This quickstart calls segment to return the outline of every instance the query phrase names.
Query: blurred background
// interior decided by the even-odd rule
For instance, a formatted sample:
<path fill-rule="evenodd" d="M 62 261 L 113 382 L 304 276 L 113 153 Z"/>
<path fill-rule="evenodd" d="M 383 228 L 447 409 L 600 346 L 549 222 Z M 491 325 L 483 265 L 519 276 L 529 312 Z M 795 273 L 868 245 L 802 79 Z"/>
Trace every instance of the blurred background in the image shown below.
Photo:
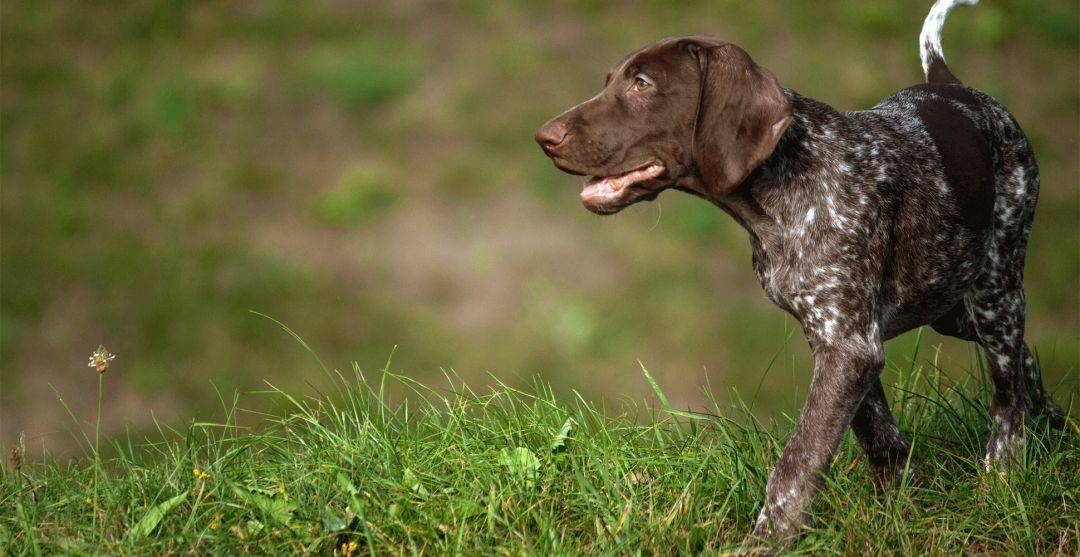
<path fill-rule="evenodd" d="M 578 203 L 580 179 L 557 172 L 531 139 L 539 123 L 600 90 L 608 67 L 633 48 L 669 35 L 710 34 L 738 43 L 789 87 L 843 109 L 867 108 L 892 91 L 922 80 L 916 40 L 930 0 L 645 2 L 577 1 L 320 2 L 234 1 L 43 2 L 7 0 L 0 7 L 0 193 L 0 442 L 10 446 L 24 431 L 30 451 L 70 452 L 74 446 L 58 392 L 80 420 L 93 419 L 97 378 L 85 362 L 99 342 L 118 355 L 106 378 L 106 428 L 109 433 L 221 416 L 218 395 L 262 389 L 265 381 L 304 393 L 326 381 L 317 363 L 262 312 L 296 329 L 331 368 L 379 371 L 393 351 L 391 369 L 439 386 L 451 369 L 477 389 L 498 380 L 520 386 L 539 376 L 563 393 L 575 388 L 594 400 L 641 399 L 650 391 L 637 362 L 646 364 L 677 407 L 702 408 L 710 392 L 723 401 L 735 390 L 765 415 L 797 410 L 811 374 L 807 348 L 795 322 L 766 300 L 752 272 L 747 236 L 729 217 L 707 203 L 673 191 L 607 219 L 588 214 Z M 955 74 L 1006 103 L 1034 142 L 1042 171 L 1042 192 L 1027 265 L 1028 339 L 1040 354 L 1048 384 L 1062 399 L 1075 392 L 1080 343 L 1080 169 L 1078 161 L 1080 7 L 1074 1 L 990 0 L 953 12 L 943 43 Z M 926 331 L 920 356 L 959 378 L 971 367 L 972 349 Z M 887 346 L 894 366 L 909 363 L 915 336 L 910 333 Z"/>

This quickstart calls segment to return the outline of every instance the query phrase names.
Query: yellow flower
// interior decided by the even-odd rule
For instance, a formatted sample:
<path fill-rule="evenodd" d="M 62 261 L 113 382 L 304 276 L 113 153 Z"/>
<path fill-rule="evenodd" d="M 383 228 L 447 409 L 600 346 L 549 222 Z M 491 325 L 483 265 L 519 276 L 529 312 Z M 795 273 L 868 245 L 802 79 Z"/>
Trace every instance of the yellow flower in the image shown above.
<path fill-rule="evenodd" d="M 103 345 L 99 345 L 97 349 L 90 355 L 89 360 L 88 367 L 94 368 L 99 373 L 103 373 L 108 370 L 111 361 L 115 359 L 115 355 L 111 354 Z"/>
<path fill-rule="evenodd" d="M 92 505 L 93 502 L 91 498 L 86 498 L 83 502 L 87 505 Z"/>
<path fill-rule="evenodd" d="M 196 466 L 193 470 L 193 476 L 198 480 L 204 480 L 210 477 L 210 475 L 206 470 L 201 470 Z"/>
<path fill-rule="evenodd" d="M 335 553 L 343 557 L 350 557 L 357 551 L 358 545 L 356 541 L 350 541 L 345 543 L 342 543 L 340 547 Z"/>

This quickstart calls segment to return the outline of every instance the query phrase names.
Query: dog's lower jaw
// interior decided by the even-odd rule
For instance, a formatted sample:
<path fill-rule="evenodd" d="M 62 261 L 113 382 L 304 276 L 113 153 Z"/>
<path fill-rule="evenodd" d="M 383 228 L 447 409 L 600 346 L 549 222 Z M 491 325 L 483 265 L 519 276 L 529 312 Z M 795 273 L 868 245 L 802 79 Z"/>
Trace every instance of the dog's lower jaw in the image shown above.
<path fill-rule="evenodd" d="M 603 177 L 591 177 L 585 181 L 580 196 L 583 206 L 590 211 L 602 215 L 613 214 L 630 205 L 640 201 L 653 199 L 665 186 L 653 183 L 661 179 L 666 170 L 664 164 L 652 162 L 621 174 Z"/>

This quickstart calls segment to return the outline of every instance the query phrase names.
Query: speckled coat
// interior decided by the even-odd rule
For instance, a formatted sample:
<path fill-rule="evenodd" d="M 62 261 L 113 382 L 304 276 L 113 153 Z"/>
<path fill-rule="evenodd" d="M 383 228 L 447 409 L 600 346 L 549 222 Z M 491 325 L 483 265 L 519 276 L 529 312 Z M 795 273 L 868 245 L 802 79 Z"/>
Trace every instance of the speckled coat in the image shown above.
<path fill-rule="evenodd" d="M 1063 425 L 1062 411 L 1048 398 L 1024 334 L 1023 266 L 1039 188 L 1039 174 L 1032 148 L 1015 119 L 994 99 L 960 82 L 947 67 L 939 45 L 941 25 L 951 7 L 974 0 L 938 0 L 925 22 L 920 42 L 927 82 L 895 93 L 867 111 L 843 112 L 787 89 L 736 46 L 704 36 L 662 40 L 630 54 L 613 68 L 601 93 L 549 121 L 537 132 L 537 140 L 559 169 L 588 176 L 580 198 L 587 209 L 606 216 L 670 188 L 685 191 L 708 200 L 733 216 L 749 232 L 755 272 L 768 297 L 800 322 L 814 355 L 814 371 L 806 402 L 791 439 L 770 476 L 752 540 L 789 541 L 804 521 L 845 430 L 850 426 L 867 455 L 874 476 L 884 481 L 905 473 L 909 449 L 891 415 L 879 377 L 884 365 L 883 341 L 925 324 L 942 333 L 978 343 L 986 353 L 993 389 L 990 432 L 985 458 L 987 471 L 1001 471 L 1018 459 L 1028 417 L 1043 412 L 1055 426 Z"/>
<path fill-rule="evenodd" d="M 926 323 L 943 333 L 978 342 L 986 352 L 996 392 L 991 406 L 992 430 L 986 457 L 988 465 L 1004 465 L 1021 448 L 1023 424 L 1033 408 L 1045 409 L 1049 402 L 1023 336 L 1024 317 L 1023 264 L 1039 186 L 1038 169 L 1030 146 L 1013 117 L 994 99 L 959 83 L 931 83 L 899 91 L 868 111 L 842 112 L 786 89 L 795 116 L 775 151 L 734 193 L 720 202 L 750 233 L 755 271 L 768 297 L 799 320 L 815 355 L 815 374 L 801 420 L 770 481 L 758 533 L 799 523 L 808 500 L 849 421 L 877 474 L 892 475 L 905 463 L 908 449 L 890 415 L 878 375 L 884 363 L 882 341 Z M 857 408 L 849 402 L 863 399 Z"/>

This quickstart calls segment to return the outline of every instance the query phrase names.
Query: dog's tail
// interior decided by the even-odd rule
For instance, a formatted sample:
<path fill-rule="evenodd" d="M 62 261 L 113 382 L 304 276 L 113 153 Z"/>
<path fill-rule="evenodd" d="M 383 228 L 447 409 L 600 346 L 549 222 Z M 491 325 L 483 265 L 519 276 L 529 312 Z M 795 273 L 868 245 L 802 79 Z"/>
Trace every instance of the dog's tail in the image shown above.
<path fill-rule="evenodd" d="M 936 0 L 923 24 L 920 36 L 920 53 L 923 69 L 928 83 L 957 83 L 961 82 L 951 72 L 946 64 L 941 46 L 941 32 L 947 15 L 957 4 L 974 5 L 980 0 Z"/>

